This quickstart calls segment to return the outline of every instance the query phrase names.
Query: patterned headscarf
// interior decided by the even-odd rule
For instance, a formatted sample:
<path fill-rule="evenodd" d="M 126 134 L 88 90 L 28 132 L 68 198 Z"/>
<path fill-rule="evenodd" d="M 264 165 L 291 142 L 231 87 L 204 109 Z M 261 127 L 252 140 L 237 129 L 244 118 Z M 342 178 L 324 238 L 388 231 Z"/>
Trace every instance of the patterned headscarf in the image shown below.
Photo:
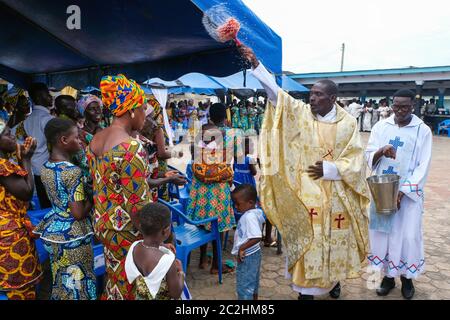
<path fill-rule="evenodd" d="M 142 88 L 133 80 L 129 80 L 122 74 L 115 76 L 104 76 L 101 81 L 100 86 L 104 106 L 108 108 L 114 116 L 119 117 L 126 113 L 128 111 L 140 107 L 146 103 L 146 97 Z"/>
<path fill-rule="evenodd" d="M 5 105 L 8 105 L 12 107 L 15 107 L 19 98 L 21 95 L 25 95 L 25 91 L 22 89 L 15 87 L 11 88 L 11 89 L 4 93 L 3 98 Z"/>
<path fill-rule="evenodd" d="M 78 110 L 83 117 L 84 115 L 84 113 L 89 104 L 93 102 L 97 102 L 102 108 L 103 104 L 102 101 L 98 97 L 94 95 L 89 94 L 82 97 L 81 98 L 78 102 L 77 105 Z"/>

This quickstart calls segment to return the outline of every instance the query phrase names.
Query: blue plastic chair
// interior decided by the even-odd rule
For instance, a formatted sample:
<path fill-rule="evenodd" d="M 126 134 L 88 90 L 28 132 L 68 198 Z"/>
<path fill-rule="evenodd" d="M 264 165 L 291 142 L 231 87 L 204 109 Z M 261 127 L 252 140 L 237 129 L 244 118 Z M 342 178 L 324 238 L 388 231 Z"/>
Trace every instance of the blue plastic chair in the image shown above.
<path fill-rule="evenodd" d="M 177 220 L 180 222 L 175 226 L 172 227 L 176 238 L 176 256 L 182 263 L 183 269 L 186 274 L 187 270 L 188 262 L 191 251 L 202 246 L 203 245 L 216 240 L 218 256 L 218 265 L 219 271 L 218 273 L 219 283 L 222 283 L 222 254 L 220 236 L 218 225 L 218 218 L 214 217 L 197 221 L 193 221 L 186 216 L 181 210 L 182 206 L 181 203 L 169 203 L 161 199 L 158 199 L 159 202 L 167 206 L 171 211 L 172 217 L 172 221 Z M 211 231 L 206 231 L 208 230 L 198 227 L 207 223 L 211 223 Z"/>
<path fill-rule="evenodd" d="M 35 226 L 39 224 L 45 216 L 46 214 L 50 212 L 51 208 L 47 208 L 45 209 L 28 211 L 27 214 L 33 226 Z M 49 258 L 49 254 L 45 248 L 43 243 L 41 239 L 35 239 L 35 244 L 39 259 L 40 263 L 42 264 Z"/>
<path fill-rule="evenodd" d="M 177 185 L 170 183 L 168 185 L 169 195 L 170 201 L 177 200 L 181 203 L 183 207 L 182 212 L 186 212 L 189 200 L 190 188 L 191 183 L 192 183 L 191 179 L 190 179 L 179 170 L 174 167 L 170 166 L 168 166 L 169 169 L 178 171 L 180 174 L 184 175 L 187 181 L 187 183 L 185 186 L 181 187 Z"/>
<path fill-rule="evenodd" d="M 31 202 L 32 210 L 39 210 L 41 209 L 39 199 L 36 193 L 34 193 Z"/>
<path fill-rule="evenodd" d="M 104 253 L 104 248 L 102 244 L 96 244 L 92 243 L 94 258 L 94 271 L 96 278 L 97 291 L 97 295 L 100 296 L 102 293 L 104 278 L 106 271 Z"/>
<path fill-rule="evenodd" d="M 439 135 L 441 131 L 447 132 L 447 136 L 450 137 L 450 120 L 445 120 L 441 122 L 438 125 L 437 131 L 437 135 Z"/>
<path fill-rule="evenodd" d="M 93 244 L 92 247 L 93 247 L 94 259 L 94 272 L 97 277 L 100 277 L 104 275 L 106 271 L 104 253 L 104 249 L 102 244 Z"/>

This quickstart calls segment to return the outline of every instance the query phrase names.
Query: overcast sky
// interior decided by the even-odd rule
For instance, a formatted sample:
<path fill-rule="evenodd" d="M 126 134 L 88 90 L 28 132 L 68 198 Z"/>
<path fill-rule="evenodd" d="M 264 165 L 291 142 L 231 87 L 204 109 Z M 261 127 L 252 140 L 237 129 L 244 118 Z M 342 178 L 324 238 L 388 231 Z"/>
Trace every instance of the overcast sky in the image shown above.
<path fill-rule="evenodd" d="M 242 0 L 251 9 L 283 39 L 283 70 L 299 73 L 310 72 L 339 71 L 340 66 L 342 42 L 346 44 L 344 70 L 361 70 L 405 67 L 414 66 L 418 67 L 450 65 L 450 1 L 444 0 L 286 0 Z"/>

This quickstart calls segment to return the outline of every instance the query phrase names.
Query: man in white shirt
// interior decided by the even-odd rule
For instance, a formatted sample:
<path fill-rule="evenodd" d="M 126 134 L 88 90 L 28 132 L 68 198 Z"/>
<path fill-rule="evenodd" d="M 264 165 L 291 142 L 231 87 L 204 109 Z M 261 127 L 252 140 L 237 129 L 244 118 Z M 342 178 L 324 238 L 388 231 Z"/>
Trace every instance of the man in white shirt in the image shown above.
<path fill-rule="evenodd" d="M 39 199 L 40 205 L 42 209 L 52 207 L 44 187 L 41 181 L 41 170 L 46 161 L 48 161 L 49 157 L 47 146 L 47 141 L 44 132 L 45 127 L 48 121 L 54 118 L 50 113 L 50 109 L 53 105 L 53 99 L 47 86 L 43 83 L 33 83 L 29 91 L 30 97 L 33 103 L 33 110 L 29 117 L 12 129 L 15 135 L 16 134 L 18 127 L 25 131 L 25 135 L 33 137 L 37 139 L 37 148 L 31 160 L 37 194 Z"/>
<path fill-rule="evenodd" d="M 362 105 L 358 103 L 356 99 L 353 99 L 352 103 L 349 106 L 349 113 L 353 116 L 358 120 L 358 126 L 361 130 L 362 118 L 363 111 L 363 107 Z"/>
<path fill-rule="evenodd" d="M 335 103 L 338 91 L 336 84 L 329 80 L 323 80 L 316 83 L 310 91 L 310 105 L 294 99 L 278 87 L 274 78 L 258 60 L 250 48 L 241 46 L 242 55 L 253 65 L 253 75 L 259 80 L 266 91 L 269 103 L 266 109 L 262 130 L 267 132 L 266 140 L 260 142 L 261 160 L 260 198 L 266 215 L 281 233 L 287 254 L 287 276 L 292 278 L 292 288 L 299 293 L 299 299 L 313 299 L 314 295 L 330 294 L 334 299 L 340 296 L 340 280 L 359 277 L 359 273 L 368 251 L 368 222 L 366 210 L 369 200 L 364 171 L 364 155 L 356 120 Z M 279 169 L 275 174 L 266 169 L 272 161 L 278 161 Z"/>

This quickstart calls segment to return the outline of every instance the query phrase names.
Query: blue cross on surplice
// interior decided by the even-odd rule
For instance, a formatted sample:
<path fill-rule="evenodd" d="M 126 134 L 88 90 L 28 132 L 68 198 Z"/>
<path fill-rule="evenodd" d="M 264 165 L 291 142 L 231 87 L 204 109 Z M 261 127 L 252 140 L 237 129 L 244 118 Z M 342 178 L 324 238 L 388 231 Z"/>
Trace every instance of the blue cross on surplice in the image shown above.
<path fill-rule="evenodd" d="M 396 174 L 398 173 L 394 171 L 394 167 L 393 166 L 389 166 L 387 170 L 383 170 L 382 173 L 383 174 Z"/>
<path fill-rule="evenodd" d="M 397 147 L 402 147 L 404 144 L 405 143 L 401 141 L 399 136 L 396 136 L 394 140 L 390 140 L 389 143 L 390 144 L 394 147 L 397 152 Z"/>

